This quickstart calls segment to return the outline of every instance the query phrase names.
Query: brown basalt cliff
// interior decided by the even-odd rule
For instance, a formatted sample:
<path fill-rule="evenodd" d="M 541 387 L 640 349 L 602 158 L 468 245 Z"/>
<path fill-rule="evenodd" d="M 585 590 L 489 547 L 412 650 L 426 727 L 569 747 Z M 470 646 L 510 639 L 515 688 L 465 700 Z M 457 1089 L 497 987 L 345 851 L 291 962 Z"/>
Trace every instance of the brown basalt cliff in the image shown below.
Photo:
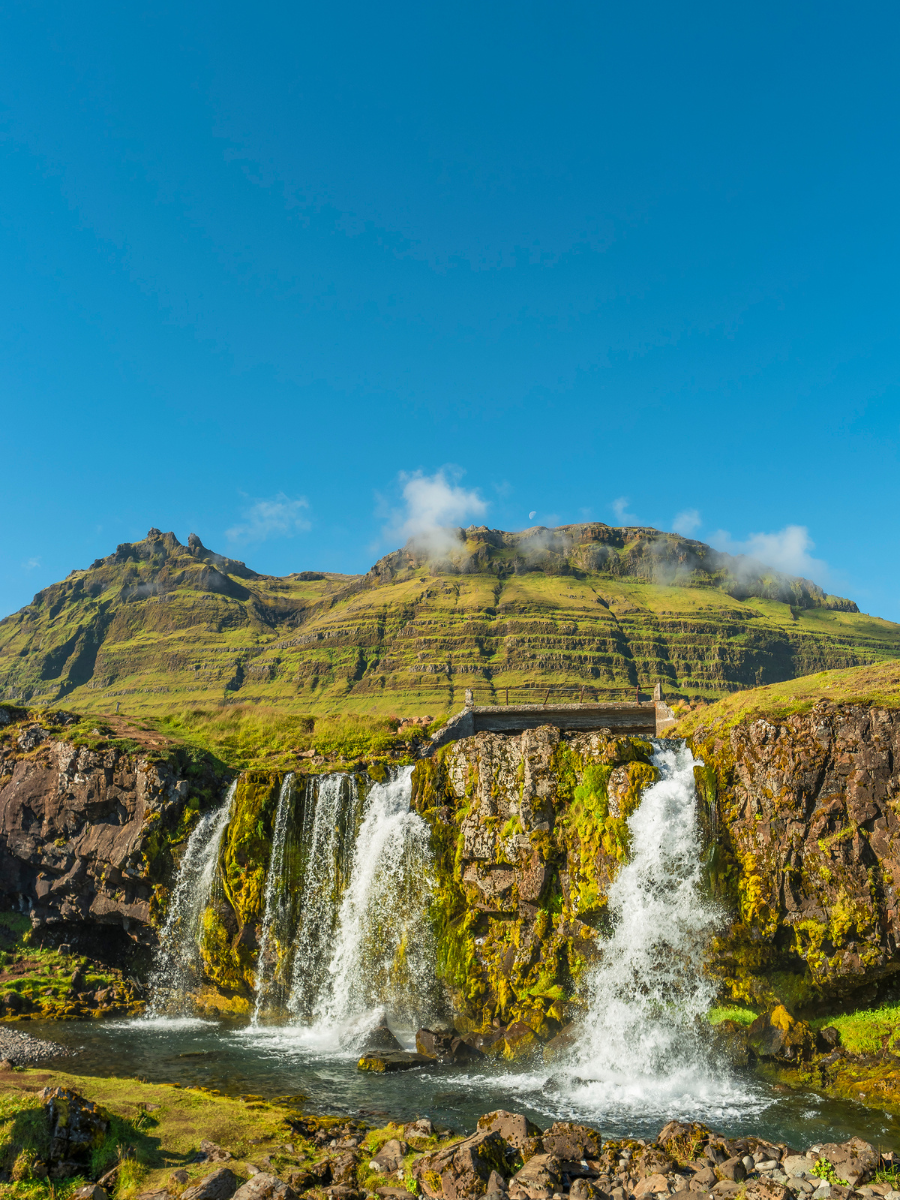
<path fill-rule="evenodd" d="M 709 865 L 711 886 L 727 902 L 734 921 L 714 946 L 713 966 L 729 996 L 759 1004 L 780 1001 L 803 1008 L 847 997 L 850 1003 L 870 1002 L 900 968 L 900 912 L 897 892 L 900 876 L 900 710 L 822 701 L 808 712 L 783 718 L 750 719 L 729 729 L 698 728 L 691 741 L 703 764 L 696 772 L 711 842 Z"/>
<path fill-rule="evenodd" d="M 220 792 L 221 781 L 208 763 L 193 763 L 177 752 L 157 760 L 108 745 L 95 749 L 66 740 L 63 729 L 35 722 L 26 718 L 7 725 L 0 750 L 0 896 L 3 909 L 29 914 L 37 941 L 68 942 L 109 958 L 133 945 L 152 945 L 155 941 L 152 906 L 155 888 L 171 882 L 174 864 L 172 849 L 184 839 L 202 806 Z"/>

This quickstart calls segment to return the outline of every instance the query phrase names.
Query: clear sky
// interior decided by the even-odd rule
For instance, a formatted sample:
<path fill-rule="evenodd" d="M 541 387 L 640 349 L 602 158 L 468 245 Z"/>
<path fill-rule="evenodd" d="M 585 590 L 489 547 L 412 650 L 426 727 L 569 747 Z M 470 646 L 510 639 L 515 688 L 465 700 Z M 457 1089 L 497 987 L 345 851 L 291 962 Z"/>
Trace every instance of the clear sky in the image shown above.
<path fill-rule="evenodd" d="M 862 609 L 900 621 L 898 247 L 898 7 L 891 3 L 402 3 L 110 3 L 9 0 L 0 19 L 0 465 L 0 614 L 19 608 L 40 588 L 156 526 L 244 559 L 259 571 L 362 570 L 424 523 L 450 521 L 513 529 L 585 520 L 652 524 L 761 554 L 858 600 Z"/>

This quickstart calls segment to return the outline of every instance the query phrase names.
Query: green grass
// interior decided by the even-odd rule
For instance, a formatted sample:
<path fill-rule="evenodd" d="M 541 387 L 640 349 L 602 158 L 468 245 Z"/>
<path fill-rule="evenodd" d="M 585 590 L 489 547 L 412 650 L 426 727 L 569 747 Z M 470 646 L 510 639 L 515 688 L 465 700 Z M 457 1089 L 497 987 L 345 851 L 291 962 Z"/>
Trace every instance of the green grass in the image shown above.
<path fill-rule="evenodd" d="M 682 718 L 672 732 L 674 736 L 690 737 L 699 730 L 722 732 L 738 724 L 759 718 L 776 720 L 807 712 L 823 699 L 832 703 L 873 705 L 888 708 L 900 708 L 900 663 L 891 660 L 873 665 L 840 670 L 826 671 L 780 683 L 736 693 Z"/>
<path fill-rule="evenodd" d="M 842 1046 L 852 1054 L 875 1053 L 885 1047 L 894 1051 L 900 1041 L 900 1002 L 883 1005 L 876 1009 L 858 1011 L 850 1014 L 819 1018 L 810 1022 L 813 1028 L 835 1026 L 840 1033 Z"/>
<path fill-rule="evenodd" d="M 383 757 L 394 751 L 401 753 L 410 747 L 413 732 L 396 733 L 397 721 L 386 716 L 374 717 L 349 713 L 315 717 L 305 714 L 291 714 L 277 708 L 254 705 L 230 705 L 222 708 L 187 708 L 178 713 L 148 722 L 166 736 L 212 753 L 234 769 L 296 765 L 297 754 L 312 750 L 325 758 L 347 762 Z"/>
<path fill-rule="evenodd" d="M 0 1088 L 0 1167 L 13 1175 L 13 1182 L 0 1185 L 0 1195 L 18 1200 L 64 1200 L 84 1179 L 50 1181 L 32 1178 L 31 1166 L 48 1155 L 48 1126 L 36 1092 L 46 1086 L 68 1087 L 107 1110 L 111 1118 L 108 1136 L 93 1150 L 90 1171 L 95 1176 L 122 1161 L 116 1191 L 117 1200 L 128 1200 L 137 1193 L 164 1187 L 172 1170 L 187 1168 L 191 1184 L 211 1171 L 209 1164 L 190 1164 L 186 1161 L 205 1137 L 231 1150 L 237 1160 L 228 1164 L 240 1178 L 247 1178 L 246 1160 L 277 1150 L 279 1142 L 292 1141 L 299 1153 L 283 1161 L 296 1167 L 306 1151 L 312 1151 L 284 1124 L 292 1109 L 279 1105 L 244 1101 L 198 1090 L 143 1083 L 134 1079 L 84 1077 L 35 1069 L 12 1073 Z"/>
<path fill-rule="evenodd" d="M 715 1026 L 726 1020 L 730 1020 L 742 1025 L 749 1026 L 759 1014 L 751 1009 L 733 1006 L 723 1006 L 711 1008 L 707 1014 L 708 1021 Z"/>

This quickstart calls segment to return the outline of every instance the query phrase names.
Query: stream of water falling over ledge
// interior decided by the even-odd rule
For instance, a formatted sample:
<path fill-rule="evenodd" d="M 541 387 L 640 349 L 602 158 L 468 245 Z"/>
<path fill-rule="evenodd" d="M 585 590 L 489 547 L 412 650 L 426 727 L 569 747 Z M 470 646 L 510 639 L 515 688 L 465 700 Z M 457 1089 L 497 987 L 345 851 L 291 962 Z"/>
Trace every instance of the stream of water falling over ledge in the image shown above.
<path fill-rule="evenodd" d="M 158 1007 L 146 1017 L 128 1021 L 32 1023 L 33 1030 L 69 1045 L 82 1044 L 72 1069 L 124 1073 L 268 1096 L 303 1092 L 316 1112 L 357 1112 L 376 1121 L 428 1115 L 459 1130 L 470 1130 L 481 1113 L 500 1107 L 527 1113 L 541 1125 L 558 1118 L 583 1119 L 611 1136 L 654 1136 L 669 1117 L 698 1119 L 727 1134 L 754 1133 L 794 1143 L 841 1139 L 854 1133 L 900 1149 L 900 1122 L 856 1104 L 829 1101 L 807 1093 L 785 1095 L 750 1073 L 737 1073 L 714 1060 L 703 1019 L 712 995 L 701 968 L 703 947 L 720 914 L 702 895 L 692 757 L 682 745 L 662 742 L 655 749 L 661 780 L 648 788 L 629 822 L 634 853 L 611 887 L 608 903 L 615 922 L 584 991 L 590 1007 L 579 1038 L 566 1059 L 532 1068 L 492 1062 L 479 1070 L 433 1066 L 393 1076 L 370 1077 L 356 1071 L 357 1052 L 366 1031 L 388 1008 L 395 1034 L 407 1045 L 434 998 L 424 915 L 428 874 L 427 826 L 409 808 L 409 770 L 369 790 L 363 804 L 350 776 L 334 775 L 307 782 L 301 797 L 287 779 L 278 800 L 271 863 L 277 869 L 290 835 L 290 810 L 306 847 L 322 849 L 322 857 L 303 855 L 302 895 L 309 900 L 306 923 L 282 899 L 276 880 L 266 897 L 266 936 L 292 945 L 293 960 L 284 987 L 294 1016 L 265 1021 L 265 998 L 274 980 L 264 962 L 259 975 L 257 1023 L 206 1020 Z M 232 791 L 219 809 L 203 818 L 189 841 L 163 933 L 159 967 L 170 1000 L 196 976 L 195 952 L 175 953 L 175 932 L 195 930 L 213 885 L 214 868 L 230 811 Z M 405 976 L 392 969 L 398 947 L 411 932 L 421 939 L 422 954 Z M 412 925 L 391 928 L 392 901 L 405 890 Z"/>

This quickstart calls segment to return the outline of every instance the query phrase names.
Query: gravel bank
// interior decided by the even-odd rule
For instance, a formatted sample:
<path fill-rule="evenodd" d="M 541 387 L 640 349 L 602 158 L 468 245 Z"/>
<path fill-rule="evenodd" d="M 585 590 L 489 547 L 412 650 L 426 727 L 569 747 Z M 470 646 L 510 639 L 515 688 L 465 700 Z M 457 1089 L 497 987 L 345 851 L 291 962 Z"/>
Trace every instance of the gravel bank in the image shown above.
<path fill-rule="evenodd" d="M 59 1044 L 49 1041 L 38 1039 L 14 1029 L 0 1027 L 0 1061 L 7 1060 L 14 1065 L 31 1065 L 69 1054 L 68 1050 Z"/>

